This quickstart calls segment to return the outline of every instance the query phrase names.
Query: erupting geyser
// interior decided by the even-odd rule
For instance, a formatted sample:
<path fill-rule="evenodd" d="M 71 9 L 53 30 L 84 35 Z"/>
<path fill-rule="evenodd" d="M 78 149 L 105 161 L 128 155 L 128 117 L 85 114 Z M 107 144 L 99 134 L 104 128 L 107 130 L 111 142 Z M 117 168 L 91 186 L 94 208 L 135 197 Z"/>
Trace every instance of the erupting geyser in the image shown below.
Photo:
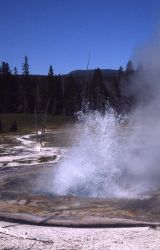
<path fill-rule="evenodd" d="M 119 116 L 112 110 L 107 110 L 104 115 L 97 111 L 85 113 L 79 112 L 78 115 L 78 122 L 76 126 L 76 130 L 75 139 L 73 145 L 68 152 L 66 157 L 60 163 L 54 174 L 53 186 L 54 192 L 58 195 L 67 195 L 69 194 L 81 196 L 98 197 L 125 197 L 134 198 L 136 197 L 143 198 L 156 188 L 157 184 L 154 177 L 153 179 L 150 174 L 151 169 L 154 169 L 152 158 L 147 157 L 148 149 L 146 144 L 146 135 L 138 132 L 142 131 L 135 124 L 131 126 L 129 122 L 125 117 Z M 146 161 L 146 157 L 150 159 L 150 163 Z"/>
<path fill-rule="evenodd" d="M 77 125 L 77 127 L 74 144 L 68 153 L 66 158 L 61 162 L 56 172 L 54 180 L 54 190 L 57 190 L 57 194 L 74 194 L 90 196 L 101 196 L 112 195 L 117 192 L 117 180 L 122 171 L 118 167 L 118 132 L 120 124 L 118 119 L 116 119 L 113 112 L 107 112 L 102 116 L 98 111 L 85 114 L 79 112 L 78 116 L 79 122 Z"/>
<path fill-rule="evenodd" d="M 156 189 L 160 187 L 160 111 L 160 86 L 159 82 L 160 76 L 160 56 L 159 52 L 160 44 L 159 39 L 155 39 L 155 41 L 142 49 L 138 56 L 138 61 L 142 62 L 142 69 L 130 73 L 127 89 L 122 81 L 122 91 L 125 97 L 129 96 L 133 101 L 132 111 L 128 112 L 127 118 L 117 114 L 112 110 L 107 109 L 106 112 L 92 111 L 84 113 L 79 111 L 78 116 L 78 122 L 73 144 L 66 156 L 59 164 L 54 174 L 53 183 L 53 192 L 59 195 L 65 195 L 69 194 L 76 195 L 96 197 L 113 197 L 142 198 L 147 197 L 153 193 Z"/>

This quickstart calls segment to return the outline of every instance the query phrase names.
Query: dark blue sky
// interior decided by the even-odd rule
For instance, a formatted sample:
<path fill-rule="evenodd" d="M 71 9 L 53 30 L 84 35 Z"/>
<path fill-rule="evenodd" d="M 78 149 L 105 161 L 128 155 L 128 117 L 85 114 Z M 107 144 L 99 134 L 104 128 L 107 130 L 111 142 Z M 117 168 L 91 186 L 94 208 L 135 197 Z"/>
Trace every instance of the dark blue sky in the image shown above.
<path fill-rule="evenodd" d="M 0 59 L 9 62 L 11 67 L 17 66 L 19 73 L 21 72 L 21 66 L 25 55 L 28 56 L 31 69 L 31 73 L 47 74 L 49 66 L 51 63 L 56 73 L 66 73 L 75 69 L 82 69 L 86 68 L 89 49 L 91 54 L 90 68 L 117 68 L 121 65 L 125 67 L 126 63 L 132 56 L 134 49 L 150 39 L 153 35 L 155 31 L 159 31 L 160 17 L 160 5 L 159 0 L 135 0 L 133 1 L 127 0 L 51 0 L 0 0 Z"/>

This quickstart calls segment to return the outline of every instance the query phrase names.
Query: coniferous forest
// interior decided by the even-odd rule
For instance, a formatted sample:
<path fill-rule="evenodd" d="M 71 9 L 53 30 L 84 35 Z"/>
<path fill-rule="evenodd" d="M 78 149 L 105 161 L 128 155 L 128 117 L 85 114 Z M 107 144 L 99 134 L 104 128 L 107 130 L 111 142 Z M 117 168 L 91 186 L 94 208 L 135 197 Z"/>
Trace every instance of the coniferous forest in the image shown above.
<path fill-rule="evenodd" d="M 49 66 L 48 73 L 45 75 L 34 75 L 30 74 L 30 67 L 27 56 L 25 56 L 21 74 L 18 72 L 16 67 L 11 71 L 9 63 L 5 62 L 2 62 L 0 68 L 0 113 L 34 113 L 36 108 L 36 113 L 44 113 L 47 107 L 47 114 L 71 116 L 77 111 L 82 109 L 84 102 L 87 103 L 91 110 L 104 110 L 107 105 L 111 106 L 113 108 L 119 113 L 124 112 L 128 112 L 134 103 L 134 96 L 130 95 L 128 89 L 133 75 L 136 75 L 138 70 L 134 70 L 134 67 L 132 61 L 128 62 L 125 70 L 121 67 L 116 70 L 102 70 L 98 68 L 93 70 L 76 70 L 64 75 L 55 75 L 52 65 Z"/>

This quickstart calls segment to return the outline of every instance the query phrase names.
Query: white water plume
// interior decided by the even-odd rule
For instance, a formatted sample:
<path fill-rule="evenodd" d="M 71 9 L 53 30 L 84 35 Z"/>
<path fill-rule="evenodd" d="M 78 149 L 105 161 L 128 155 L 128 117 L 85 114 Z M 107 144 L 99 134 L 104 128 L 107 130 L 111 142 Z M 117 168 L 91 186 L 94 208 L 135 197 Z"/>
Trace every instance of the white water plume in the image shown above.
<path fill-rule="evenodd" d="M 133 156 L 133 152 L 129 151 L 127 147 L 128 139 L 126 132 L 130 133 L 125 127 L 125 119 L 118 116 L 111 110 L 103 114 L 97 111 L 85 114 L 79 111 L 78 118 L 79 122 L 78 122 L 76 131 L 75 140 L 65 159 L 60 164 L 56 170 L 53 184 L 54 192 L 59 195 L 65 195 L 69 194 L 94 197 L 116 197 L 128 195 L 128 189 L 132 190 L 132 196 L 136 195 L 129 184 L 130 178 L 128 168 L 126 161 L 128 161 L 129 154 Z M 130 159 L 130 161 L 134 161 L 134 159 Z"/>
<path fill-rule="evenodd" d="M 143 198 L 148 196 L 157 186 L 157 173 L 159 176 L 157 165 L 160 161 L 159 150 L 154 152 L 154 154 L 151 158 L 150 150 L 155 149 L 157 145 L 154 142 L 153 133 L 147 134 L 148 130 L 143 130 L 140 124 L 133 123 L 135 124 L 128 123 L 126 119 L 115 114 L 112 109 L 103 114 L 97 111 L 86 113 L 79 112 L 78 117 L 79 122 L 78 122 L 73 145 L 67 154 L 66 158 L 61 162 L 55 171 L 53 185 L 54 193 L 58 195 L 66 195 L 70 194 L 74 195 L 94 197 L 114 197 Z M 150 143 L 152 138 L 152 144 L 147 143 L 147 135 Z M 156 168 L 158 171 L 154 172 Z"/>
<path fill-rule="evenodd" d="M 75 194 L 93 196 L 105 196 L 106 190 L 108 195 L 112 195 L 116 190 L 116 180 L 120 173 L 117 162 L 118 152 L 118 141 L 119 119 L 115 119 L 115 116 L 113 112 L 108 112 L 107 111 L 105 115 L 101 115 L 98 111 L 85 114 L 81 112 L 78 113 L 79 122 L 77 125 L 77 133 L 74 144 L 68 153 L 67 158 L 62 161 L 56 172 L 54 183 L 54 190 L 57 190 L 57 194 L 66 194 L 70 193 Z"/>

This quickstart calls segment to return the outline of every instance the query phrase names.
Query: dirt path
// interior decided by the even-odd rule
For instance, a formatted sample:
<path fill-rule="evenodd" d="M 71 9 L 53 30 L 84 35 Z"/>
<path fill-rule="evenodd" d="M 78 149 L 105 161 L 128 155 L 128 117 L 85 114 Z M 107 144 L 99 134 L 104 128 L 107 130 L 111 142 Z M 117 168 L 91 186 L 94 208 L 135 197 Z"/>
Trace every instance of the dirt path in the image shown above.
<path fill-rule="evenodd" d="M 0 221 L 0 250 L 11 249 L 34 249 L 32 250 L 43 249 L 47 250 L 50 249 L 65 250 L 69 249 L 80 250 L 78 249 L 90 250 L 94 249 L 101 250 L 106 250 L 115 249 L 119 250 L 123 249 L 138 250 L 144 250 L 149 249 L 156 250 L 160 250 L 160 228 L 154 229 L 146 227 L 134 228 L 112 228 L 96 229 L 92 228 L 88 229 L 62 228 L 26 225 L 15 223 L 4 222 Z"/>

